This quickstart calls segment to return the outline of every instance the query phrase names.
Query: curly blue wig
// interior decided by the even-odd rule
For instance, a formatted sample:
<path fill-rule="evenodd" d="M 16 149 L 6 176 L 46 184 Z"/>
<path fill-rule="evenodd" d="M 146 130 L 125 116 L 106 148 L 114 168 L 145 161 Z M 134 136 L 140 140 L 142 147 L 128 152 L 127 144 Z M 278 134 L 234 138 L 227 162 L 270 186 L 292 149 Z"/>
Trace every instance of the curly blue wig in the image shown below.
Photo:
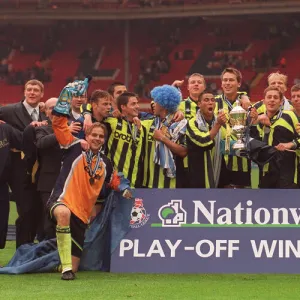
<path fill-rule="evenodd" d="M 157 103 L 164 108 L 167 109 L 168 112 L 172 113 L 176 112 L 178 106 L 181 100 L 181 94 L 179 90 L 172 86 L 168 85 L 162 85 L 164 86 L 159 86 L 152 89 L 151 94 L 151 98 L 155 101 L 153 102 Z"/>

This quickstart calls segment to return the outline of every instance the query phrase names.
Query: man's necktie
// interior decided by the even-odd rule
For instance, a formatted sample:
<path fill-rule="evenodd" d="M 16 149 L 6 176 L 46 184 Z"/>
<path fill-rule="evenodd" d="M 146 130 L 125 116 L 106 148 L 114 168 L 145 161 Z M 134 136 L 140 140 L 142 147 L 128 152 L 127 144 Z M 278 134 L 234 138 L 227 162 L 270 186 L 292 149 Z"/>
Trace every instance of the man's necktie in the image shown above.
<path fill-rule="evenodd" d="M 31 117 L 33 121 L 38 121 L 38 114 L 36 110 L 37 109 L 34 109 L 31 114 Z"/>

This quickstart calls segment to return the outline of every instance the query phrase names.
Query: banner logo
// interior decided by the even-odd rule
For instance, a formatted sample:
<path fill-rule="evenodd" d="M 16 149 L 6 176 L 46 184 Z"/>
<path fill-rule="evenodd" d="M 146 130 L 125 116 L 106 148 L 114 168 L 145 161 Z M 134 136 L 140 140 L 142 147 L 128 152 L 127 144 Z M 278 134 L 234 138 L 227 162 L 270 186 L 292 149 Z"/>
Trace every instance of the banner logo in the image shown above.
<path fill-rule="evenodd" d="M 294 207 L 257 207 L 258 206 L 253 207 L 253 201 L 249 200 L 245 202 L 240 202 L 233 207 L 218 206 L 216 200 L 209 200 L 205 202 L 198 200 L 193 200 L 193 210 L 191 210 L 191 206 L 189 204 L 189 217 L 187 216 L 187 212 L 182 205 L 182 200 L 171 200 L 168 204 L 159 208 L 158 212 L 158 216 L 162 223 L 152 223 L 150 227 L 262 227 L 300 227 L 300 208 Z"/>
<path fill-rule="evenodd" d="M 148 215 L 147 213 L 143 203 L 143 199 L 137 198 L 135 198 L 135 202 L 133 207 L 131 211 L 131 215 L 130 226 L 132 228 L 138 228 L 143 226 L 146 224 L 150 217 L 149 213 Z"/>
<path fill-rule="evenodd" d="M 183 209 L 182 204 L 182 200 L 171 200 L 168 204 L 163 206 L 159 209 L 158 214 L 159 217 L 162 222 L 162 227 L 179 227 L 184 224 L 186 224 L 187 218 L 187 212 Z"/>

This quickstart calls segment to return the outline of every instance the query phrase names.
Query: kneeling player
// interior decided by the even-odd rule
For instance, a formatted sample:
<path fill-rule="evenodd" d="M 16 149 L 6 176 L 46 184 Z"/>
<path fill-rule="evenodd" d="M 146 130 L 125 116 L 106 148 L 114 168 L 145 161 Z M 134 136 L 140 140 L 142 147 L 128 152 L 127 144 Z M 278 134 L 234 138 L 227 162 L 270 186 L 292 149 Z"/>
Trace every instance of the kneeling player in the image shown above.
<path fill-rule="evenodd" d="M 67 125 L 67 119 L 66 115 L 61 113 L 63 106 L 68 112 L 68 102 L 59 99 L 57 104 L 53 111 L 54 116 L 52 123 L 55 134 L 58 141 L 62 148 L 66 149 L 66 153 L 61 171 L 53 191 L 48 202 L 48 206 L 51 216 L 56 222 L 57 245 L 62 266 L 62 280 L 73 280 L 75 277 L 74 273 L 78 268 L 84 242 L 84 237 L 85 231 L 98 196 L 105 182 L 112 188 L 117 190 L 120 181 L 118 176 L 113 170 L 111 163 L 100 151 L 104 143 L 105 139 L 106 129 L 104 125 L 97 122 L 92 125 L 86 132 L 86 141 L 75 138 L 71 133 Z M 87 151 L 82 151 L 83 147 Z"/>

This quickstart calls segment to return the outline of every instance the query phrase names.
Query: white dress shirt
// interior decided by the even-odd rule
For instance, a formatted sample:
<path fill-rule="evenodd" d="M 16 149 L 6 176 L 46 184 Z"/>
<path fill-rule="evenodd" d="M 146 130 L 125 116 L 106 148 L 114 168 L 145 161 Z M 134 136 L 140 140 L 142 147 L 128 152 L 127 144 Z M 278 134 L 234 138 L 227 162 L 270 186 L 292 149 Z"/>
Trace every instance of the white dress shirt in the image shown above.
<path fill-rule="evenodd" d="M 81 114 L 76 112 L 73 110 L 72 109 L 72 114 L 75 120 L 79 119 L 81 116 Z"/>
<path fill-rule="evenodd" d="M 30 106 L 26 101 L 26 99 L 23 103 L 23 104 L 25 107 L 29 115 L 32 117 L 32 115 L 35 109 L 37 115 L 36 116 L 37 118 L 36 122 L 39 118 L 39 106 L 35 107 Z"/>

